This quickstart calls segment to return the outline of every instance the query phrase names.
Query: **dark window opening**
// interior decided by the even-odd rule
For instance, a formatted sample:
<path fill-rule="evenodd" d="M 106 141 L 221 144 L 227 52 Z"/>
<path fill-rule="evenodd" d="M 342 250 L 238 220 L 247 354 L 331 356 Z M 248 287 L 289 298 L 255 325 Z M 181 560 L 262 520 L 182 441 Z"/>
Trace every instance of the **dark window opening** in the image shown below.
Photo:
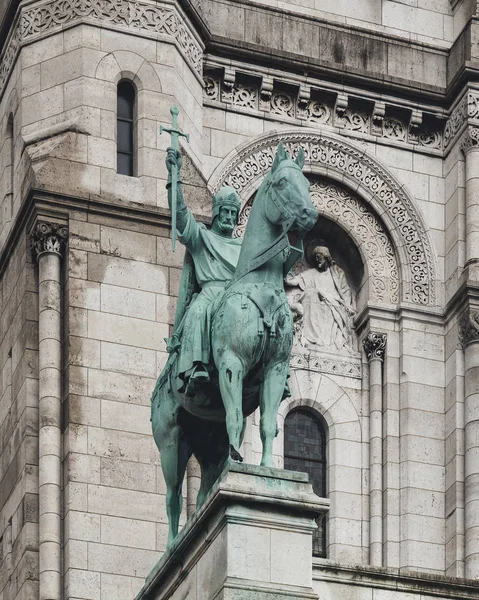
<path fill-rule="evenodd" d="M 285 419 L 284 430 L 284 469 L 307 473 L 312 484 L 314 492 L 321 497 L 326 497 L 327 493 L 326 486 L 326 433 L 322 422 L 310 412 L 306 410 L 299 409 L 291 412 Z M 317 520 L 318 528 L 313 534 L 313 555 L 326 558 L 326 514 Z"/>
<path fill-rule="evenodd" d="M 134 176 L 134 122 L 135 102 L 136 96 L 135 89 L 131 83 L 127 81 L 122 81 L 118 84 L 117 103 L 117 173 L 129 176 Z"/>

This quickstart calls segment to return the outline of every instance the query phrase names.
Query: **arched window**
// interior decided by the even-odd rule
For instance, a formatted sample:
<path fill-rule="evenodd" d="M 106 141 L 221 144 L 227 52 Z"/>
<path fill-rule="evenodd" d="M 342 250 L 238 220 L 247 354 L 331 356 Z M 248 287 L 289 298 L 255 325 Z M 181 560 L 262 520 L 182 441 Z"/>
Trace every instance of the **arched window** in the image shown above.
<path fill-rule="evenodd" d="M 284 469 L 307 473 L 312 484 L 314 492 L 321 497 L 326 497 L 326 432 L 321 419 L 306 409 L 297 409 L 287 415 L 284 426 Z M 318 528 L 313 535 L 313 552 L 314 556 L 326 557 L 326 515 L 318 518 Z"/>
<path fill-rule="evenodd" d="M 135 89 L 132 83 L 123 79 L 118 85 L 117 92 L 117 173 L 129 176 L 134 176 L 135 172 L 135 157 L 134 130 L 135 126 L 134 121 L 136 93 Z"/>

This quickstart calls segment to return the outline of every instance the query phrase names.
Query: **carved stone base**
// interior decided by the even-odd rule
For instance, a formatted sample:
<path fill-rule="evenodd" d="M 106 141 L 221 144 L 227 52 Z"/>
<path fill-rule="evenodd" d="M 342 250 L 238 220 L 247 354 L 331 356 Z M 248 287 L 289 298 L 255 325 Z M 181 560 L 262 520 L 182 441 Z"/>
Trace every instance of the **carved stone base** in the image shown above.
<path fill-rule="evenodd" d="M 231 464 L 215 486 L 203 506 L 187 524 L 176 540 L 174 545 L 153 569 L 136 600 L 175 600 L 186 598 L 193 600 L 281 600 L 301 599 L 318 600 L 312 589 L 312 533 L 316 526 L 314 519 L 328 509 L 329 501 L 319 498 L 314 494 L 305 474 L 248 465 Z"/>

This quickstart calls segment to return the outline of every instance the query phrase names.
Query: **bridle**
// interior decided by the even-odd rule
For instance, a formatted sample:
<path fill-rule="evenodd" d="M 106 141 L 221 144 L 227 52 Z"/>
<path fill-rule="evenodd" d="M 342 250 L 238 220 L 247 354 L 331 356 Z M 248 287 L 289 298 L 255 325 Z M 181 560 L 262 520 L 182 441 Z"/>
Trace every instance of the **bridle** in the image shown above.
<path fill-rule="evenodd" d="M 282 230 L 280 234 L 272 243 L 272 244 L 255 256 L 246 264 L 240 270 L 236 270 L 232 278 L 225 287 L 225 290 L 229 288 L 236 283 L 246 275 L 262 266 L 281 252 L 291 248 L 287 234 L 297 218 L 290 212 L 282 200 L 277 190 L 273 194 L 273 179 L 271 178 L 265 182 L 264 194 L 267 194 L 267 199 L 272 201 L 275 206 L 278 210 L 285 218 L 281 223 Z M 291 165 L 280 166 L 275 176 L 283 169 L 292 168 L 302 170 L 294 163 Z M 302 249 L 302 239 L 301 241 L 301 251 Z"/>

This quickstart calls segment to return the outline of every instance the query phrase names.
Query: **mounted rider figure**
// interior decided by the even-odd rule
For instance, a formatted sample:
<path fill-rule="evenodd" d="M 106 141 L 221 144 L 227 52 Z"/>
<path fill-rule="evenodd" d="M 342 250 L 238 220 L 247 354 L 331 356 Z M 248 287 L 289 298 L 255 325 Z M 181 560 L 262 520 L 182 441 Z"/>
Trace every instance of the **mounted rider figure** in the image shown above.
<path fill-rule="evenodd" d="M 209 231 L 205 225 L 197 222 L 184 200 L 181 179 L 177 186 L 177 228 L 180 240 L 187 249 L 183 268 L 173 334 L 167 342 L 167 350 L 171 353 L 179 352 L 178 376 L 181 384 L 179 391 L 185 392 L 189 396 L 193 396 L 201 385 L 209 381 L 212 368 L 211 349 L 211 311 L 214 301 L 223 291 L 226 285 L 232 277 L 237 265 L 241 248 L 241 239 L 232 237 L 238 218 L 242 202 L 235 190 L 228 186 L 222 187 L 213 199 L 212 225 Z M 179 174 L 182 163 L 181 154 L 170 147 L 167 152 L 166 164 L 169 174 L 167 187 L 169 205 L 171 210 L 171 174 L 172 166 L 176 165 Z"/>

